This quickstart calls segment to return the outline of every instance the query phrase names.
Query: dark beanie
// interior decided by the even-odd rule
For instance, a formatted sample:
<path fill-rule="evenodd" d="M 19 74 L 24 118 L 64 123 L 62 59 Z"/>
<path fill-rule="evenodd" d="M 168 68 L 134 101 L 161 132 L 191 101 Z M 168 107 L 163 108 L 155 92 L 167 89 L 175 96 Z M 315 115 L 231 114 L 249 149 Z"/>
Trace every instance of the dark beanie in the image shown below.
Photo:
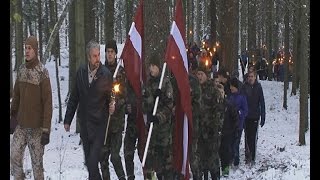
<path fill-rule="evenodd" d="M 35 52 L 36 56 L 38 55 L 38 42 L 36 37 L 34 36 L 30 36 L 26 39 L 25 44 L 26 45 L 30 45 Z"/>
<path fill-rule="evenodd" d="M 149 61 L 151 66 L 151 64 L 158 66 L 160 69 L 160 57 L 159 53 L 155 52 L 153 52 L 150 56 Z"/>
<path fill-rule="evenodd" d="M 230 79 L 230 85 L 237 88 L 238 90 L 239 88 L 239 82 L 237 78 L 235 77 L 234 77 Z"/>
<path fill-rule="evenodd" d="M 117 55 L 118 52 L 117 45 L 115 40 L 110 40 L 106 42 L 105 51 L 106 53 L 107 49 L 108 48 L 112 48 L 116 53 Z"/>

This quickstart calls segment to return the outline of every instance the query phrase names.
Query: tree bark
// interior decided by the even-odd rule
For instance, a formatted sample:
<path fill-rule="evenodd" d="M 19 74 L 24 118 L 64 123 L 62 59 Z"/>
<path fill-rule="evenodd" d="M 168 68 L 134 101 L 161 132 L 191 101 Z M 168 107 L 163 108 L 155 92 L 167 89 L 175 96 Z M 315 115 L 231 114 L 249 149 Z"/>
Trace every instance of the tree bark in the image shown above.
<path fill-rule="evenodd" d="M 13 16 L 13 17 L 15 24 L 15 64 L 14 71 L 16 71 L 19 67 L 24 61 L 23 53 L 24 55 L 23 48 L 23 25 L 22 6 L 22 1 L 20 1 L 16 0 L 18 1 L 13 1 L 13 5 L 15 6 L 15 12 Z"/>
<path fill-rule="evenodd" d="M 267 17 L 266 24 L 267 28 L 266 33 L 266 45 L 268 53 L 267 52 L 268 70 L 268 79 L 270 82 L 273 78 L 273 74 L 272 71 L 273 65 L 272 48 L 272 32 L 273 12 L 273 0 L 268 0 L 267 3 Z"/>
<path fill-rule="evenodd" d="M 284 64 L 284 93 L 283 108 L 287 110 L 288 107 L 287 102 L 287 93 L 289 85 L 288 74 L 289 68 L 289 55 L 290 57 L 289 50 L 289 19 L 290 11 L 288 6 L 285 8 L 286 12 L 284 18 L 285 31 L 284 36 L 285 41 L 284 48 L 285 53 Z"/>
<path fill-rule="evenodd" d="M 248 0 L 248 41 L 249 59 L 249 63 L 252 63 L 256 61 L 256 57 L 255 53 L 257 48 L 256 39 L 256 13 L 256 1 L 258 0 Z"/>
<path fill-rule="evenodd" d="M 105 3 L 105 35 L 105 43 L 107 40 L 114 39 L 114 2 L 116 1 L 112 0 L 106 0 Z"/>
<path fill-rule="evenodd" d="M 43 57 L 43 51 L 42 38 L 43 40 L 42 35 L 43 30 L 42 27 L 42 7 L 41 0 L 38 0 L 38 24 L 39 38 L 38 43 L 39 41 L 39 56 L 41 60 Z"/>
<path fill-rule="evenodd" d="M 158 53 L 160 56 L 160 65 L 161 67 L 164 61 L 165 51 L 165 49 L 167 44 L 167 40 L 169 35 L 170 27 L 171 27 L 169 23 L 169 9 L 168 2 L 166 1 L 150 0 L 150 2 L 148 3 L 144 3 L 144 23 L 145 37 L 144 41 L 145 41 L 144 45 L 145 59 L 145 65 L 148 66 L 149 64 L 149 58 L 152 53 Z M 162 17 L 160 18 L 157 17 Z"/>
<path fill-rule="evenodd" d="M 307 27 L 308 26 L 307 22 L 308 20 L 306 16 L 306 11 L 307 11 L 305 6 L 308 2 L 309 5 L 309 0 L 301 0 L 300 9 L 301 7 L 301 53 L 302 55 L 300 73 L 301 71 L 301 77 L 300 98 L 300 116 L 299 137 L 299 144 L 302 145 L 306 145 L 305 136 L 305 132 L 309 128 L 305 126 L 308 125 L 308 113 L 308 68 L 309 70 L 308 63 L 308 59 L 307 55 L 308 47 L 307 41 L 308 43 L 308 38 L 307 36 L 309 35 Z"/>

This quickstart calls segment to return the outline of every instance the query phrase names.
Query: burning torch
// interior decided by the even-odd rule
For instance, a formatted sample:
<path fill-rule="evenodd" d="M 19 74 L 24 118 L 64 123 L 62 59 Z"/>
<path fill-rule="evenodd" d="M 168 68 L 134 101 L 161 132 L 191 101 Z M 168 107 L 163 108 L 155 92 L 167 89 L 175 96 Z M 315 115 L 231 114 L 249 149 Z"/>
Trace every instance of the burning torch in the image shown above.
<path fill-rule="evenodd" d="M 117 95 L 120 91 L 120 83 L 116 83 L 115 81 L 117 73 L 121 63 L 119 61 L 118 63 L 114 73 L 113 78 L 114 82 L 112 90 L 110 100 L 111 98 L 111 102 L 114 106 L 116 102 L 115 103 L 115 99 L 116 93 Z M 111 117 L 112 114 L 109 113 L 107 124 L 105 135 L 104 144 L 105 145 L 106 143 L 108 131 Z"/>

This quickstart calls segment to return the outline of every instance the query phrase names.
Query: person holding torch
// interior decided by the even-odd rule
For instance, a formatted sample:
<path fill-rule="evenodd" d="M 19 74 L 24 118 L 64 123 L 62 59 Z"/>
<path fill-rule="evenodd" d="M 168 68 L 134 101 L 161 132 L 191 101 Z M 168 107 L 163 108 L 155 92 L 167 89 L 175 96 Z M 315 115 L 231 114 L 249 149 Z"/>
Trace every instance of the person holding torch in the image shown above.
<path fill-rule="evenodd" d="M 157 178 L 160 179 L 173 179 L 172 154 L 172 122 L 171 117 L 173 105 L 173 90 L 172 85 L 168 77 L 163 77 L 162 85 L 159 90 L 159 85 L 161 78 L 160 58 L 158 53 L 153 53 L 150 58 L 149 70 L 150 74 L 146 84 L 144 84 L 142 96 L 143 97 L 142 106 L 142 110 L 144 114 L 147 114 L 147 127 L 150 131 L 149 127 L 152 122 L 153 126 L 152 135 L 150 141 L 149 147 L 147 151 L 148 157 L 146 160 L 145 169 L 146 175 L 145 179 L 151 179 L 153 172 L 156 172 Z M 153 113 L 154 106 L 157 97 L 159 97 L 159 100 L 155 115 Z"/>
<path fill-rule="evenodd" d="M 119 154 L 122 143 L 122 133 L 124 129 L 125 117 L 125 110 L 126 102 L 125 104 L 127 93 L 126 86 L 126 77 L 124 69 L 117 60 L 116 56 L 118 52 L 116 42 L 115 40 L 107 40 L 105 48 L 105 56 L 106 58 L 105 65 L 110 71 L 113 76 L 113 97 L 115 101 L 115 110 L 113 114 L 109 115 L 107 126 L 105 133 L 105 142 L 102 149 L 101 154 L 101 162 L 100 160 L 102 174 L 104 179 L 110 179 L 109 162 L 109 156 L 111 155 L 110 159 L 114 167 L 114 169 L 119 179 L 120 180 L 125 180 L 125 175 L 122 164 L 120 155 Z"/>
<path fill-rule="evenodd" d="M 82 141 L 85 159 L 85 164 L 89 173 L 88 180 L 101 180 L 102 178 L 100 173 L 98 164 L 99 162 L 101 149 L 104 142 L 104 138 L 108 115 L 114 113 L 115 107 L 114 103 L 111 98 L 112 82 L 112 75 L 108 69 L 100 63 L 100 45 L 96 42 L 90 40 L 86 47 L 87 62 L 79 67 L 76 74 L 75 84 L 73 86 L 67 105 L 64 122 L 64 128 L 68 133 L 70 130 L 70 126 L 76 111 L 77 110 L 80 121 L 81 130 L 80 131 L 80 136 Z"/>

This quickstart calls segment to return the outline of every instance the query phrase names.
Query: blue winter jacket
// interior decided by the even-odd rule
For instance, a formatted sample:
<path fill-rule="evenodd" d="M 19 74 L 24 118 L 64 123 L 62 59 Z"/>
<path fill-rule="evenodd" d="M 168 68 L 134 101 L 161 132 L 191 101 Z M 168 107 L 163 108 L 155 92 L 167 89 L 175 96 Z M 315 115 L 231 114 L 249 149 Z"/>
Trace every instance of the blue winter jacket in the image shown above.
<path fill-rule="evenodd" d="M 244 127 L 244 122 L 246 117 L 248 113 L 248 108 L 246 96 L 242 94 L 239 91 L 235 93 L 231 93 L 228 98 L 229 102 L 230 102 L 237 107 L 237 109 L 239 116 L 238 130 L 242 130 Z"/>

